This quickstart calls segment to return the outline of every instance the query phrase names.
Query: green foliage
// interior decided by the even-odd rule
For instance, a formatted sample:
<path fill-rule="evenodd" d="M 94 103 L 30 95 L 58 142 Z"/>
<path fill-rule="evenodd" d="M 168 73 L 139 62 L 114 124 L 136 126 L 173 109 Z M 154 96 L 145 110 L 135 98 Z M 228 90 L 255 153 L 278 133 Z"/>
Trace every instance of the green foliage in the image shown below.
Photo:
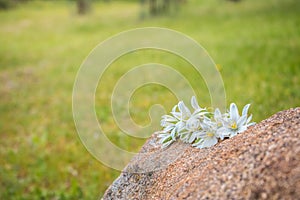
<path fill-rule="evenodd" d="M 14 6 L 15 3 L 13 1 L 9 0 L 0 0 L 0 9 L 8 9 Z"/>
<path fill-rule="evenodd" d="M 29 0 L 0 0 L 0 10 L 3 9 L 8 9 L 16 6 L 17 4 L 26 2 Z"/>
<path fill-rule="evenodd" d="M 258 122 L 281 110 L 300 105 L 300 60 L 299 56 L 300 48 L 300 1 L 296 0 L 260 0 L 242 1 L 236 4 L 225 1 L 214 0 L 208 1 L 190 0 L 181 11 L 170 18 L 165 16 L 139 20 L 140 8 L 138 3 L 112 1 L 108 4 L 101 1 L 95 3 L 90 14 L 83 16 L 76 15 L 76 4 L 69 1 L 31 1 L 8 11 L 0 11 L 0 168 L 0 199 L 97 199 L 120 173 L 102 165 L 87 152 L 77 136 L 72 116 L 71 98 L 73 82 L 80 65 L 88 54 L 98 43 L 119 32 L 133 28 L 149 26 L 159 26 L 174 29 L 190 36 L 203 45 L 217 64 L 223 78 L 227 95 L 227 103 L 236 102 L 239 107 L 251 102 L 250 113 L 253 113 L 254 121 Z M 196 90 L 200 105 L 210 107 L 210 98 L 203 79 L 198 75 L 187 62 L 169 53 L 152 50 L 132 52 L 114 62 L 101 80 L 104 84 L 98 87 L 96 93 L 96 111 L 99 121 L 103 122 L 102 127 L 112 141 L 122 148 L 136 152 L 145 141 L 125 136 L 117 127 L 111 114 L 109 95 L 118 79 L 128 70 L 138 65 L 150 62 L 166 64 L 175 68 L 187 77 Z M 162 103 L 168 112 L 177 101 L 173 95 L 165 88 L 150 85 L 139 89 L 133 94 L 130 113 L 138 124 L 149 124 L 148 109 L 155 103 Z"/>

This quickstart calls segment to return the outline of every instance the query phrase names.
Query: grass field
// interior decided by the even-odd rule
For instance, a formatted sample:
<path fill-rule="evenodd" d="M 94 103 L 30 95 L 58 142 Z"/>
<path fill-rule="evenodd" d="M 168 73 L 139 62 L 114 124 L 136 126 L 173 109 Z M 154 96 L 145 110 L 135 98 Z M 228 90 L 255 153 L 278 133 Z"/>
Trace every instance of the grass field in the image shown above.
<path fill-rule="evenodd" d="M 33 1 L 7 11 L 0 11 L 0 199 L 95 199 L 102 194 L 117 176 L 119 172 L 102 165 L 88 153 L 78 138 L 72 116 L 72 89 L 77 71 L 85 58 L 96 45 L 109 37 L 122 31 L 139 27 L 156 26 L 174 29 L 190 36 L 200 43 L 209 53 L 220 68 L 227 94 L 227 104 L 234 101 L 240 106 L 251 102 L 251 112 L 254 116 L 254 121 L 258 122 L 281 110 L 300 105 L 300 12 L 300 0 L 246 0 L 236 3 L 219 0 L 190 0 L 179 12 L 157 17 L 140 19 L 140 9 L 138 4 L 125 2 L 95 3 L 91 13 L 85 16 L 76 16 L 75 7 L 71 2 L 60 1 L 56 2 L 50 1 L 45 2 Z M 187 63 L 171 54 L 149 50 L 144 50 L 123 57 L 114 63 L 103 79 L 107 84 L 96 93 L 96 110 L 99 120 L 103 122 L 103 127 L 113 142 L 126 149 L 137 151 L 144 141 L 126 137 L 121 134 L 112 117 L 109 103 L 111 90 L 120 76 L 133 66 L 149 62 L 163 63 L 172 66 L 188 76 L 197 93 L 200 104 L 209 107 L 209 97 L 203 81 L 198 76 L 194 76 Z M 154 103 L 162 103 L 169 109 L 176 103 L 176 99 L 164 88 L 149 85 L 138 90 L 133 97 L 131 114 L 137 122 L 144 124 L 148 122 L 147 109 Z"/>

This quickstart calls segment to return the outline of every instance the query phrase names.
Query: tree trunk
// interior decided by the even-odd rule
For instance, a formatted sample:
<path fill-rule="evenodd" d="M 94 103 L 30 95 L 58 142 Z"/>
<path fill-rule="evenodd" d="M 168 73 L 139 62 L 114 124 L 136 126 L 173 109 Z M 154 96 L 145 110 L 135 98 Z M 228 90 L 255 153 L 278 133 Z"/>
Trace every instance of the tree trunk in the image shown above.
<path fill-rule="evenodd" d="M 89 0 L 77 0 L 77 8 L 78 14 L 86 14 L 90 9 L 90 4 Z"/>
<path fill-rule="evenodd" d="M 150 10 L 150 14 L 155 15 L 156 14 L 158 9 L 157 6 L 157 0 L 149 0 L 150 2 L 149 1 Z"/>

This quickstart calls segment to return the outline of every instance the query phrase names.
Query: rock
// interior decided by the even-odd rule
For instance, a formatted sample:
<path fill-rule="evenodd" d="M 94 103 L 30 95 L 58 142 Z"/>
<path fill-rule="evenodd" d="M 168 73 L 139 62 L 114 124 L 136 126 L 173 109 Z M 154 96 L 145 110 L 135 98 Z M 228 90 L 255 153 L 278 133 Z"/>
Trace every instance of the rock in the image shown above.
<path fill-rule="evenodd" d="M 149 138 L 141 150 L 139 155 L 131 161 L 121 174 L 107 190 L 103 197 L 104 200 L 111 199 L 122 199 L 126 200 L 133 199 L 206 199 L 298 199 L 300 196 L 300 108 L 295 108 L 280 112 L 265 120 L 251 127 L 246 131 L 233 138 L 225 140 L 210 148 L 202 149 L 197 149 L 190 146 L 179 141 L 171 145 L 171 146 L 165 155 L 164 150 L 160 150 L 156 133 L 150 138 Z M 153 166 L 171 154 L 177 154 L 177 158 L 163 169 L 159 164 L 160 169 L 153 171 L 141 173 L 135 173 L 135 169 L 141 169 L 152 162 L 144 162 L 146 158 L 141 155 L 146 152 L 158 152 L 157 157 L 151 157 Z"/>

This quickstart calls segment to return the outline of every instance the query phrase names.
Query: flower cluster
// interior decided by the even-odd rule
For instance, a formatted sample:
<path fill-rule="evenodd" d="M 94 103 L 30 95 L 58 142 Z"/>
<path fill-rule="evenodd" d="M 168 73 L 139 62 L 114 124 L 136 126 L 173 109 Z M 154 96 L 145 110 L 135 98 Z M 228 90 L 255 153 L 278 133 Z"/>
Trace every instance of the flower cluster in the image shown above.
<path fill-rule="evenodd" d="M 161 125 L 163 128 L 162 132 L 158 136 L 163 148 L 168 146 L 172 143 L 178 139 L 186 143 L 190 143 L 193 147 L 201 148 L 210 147 L 216 144 L 219 140 L 223 140 L 226 138 L 230 138 L 246 130 L 250 126 L 256 124 L 250 120 L 252 120 L 252 115 L 248 116 L 248 110 L 251 104 L 247 104 L 242 110 L 242 114 L 240 117 L 236 104 L 231 103 L 229 111 L 223 114 L 222 114 L 218 108 L 213 111 L 215 112 L 210 112 L 205 108 L 201 108 L 198 103 L 194 95 L 191 99 L 191 105 L 194 111 L 192 113 L 189 108 L 181 101 L 176 105 L 173 108 L 169 115 L 162 116 Z"/>

